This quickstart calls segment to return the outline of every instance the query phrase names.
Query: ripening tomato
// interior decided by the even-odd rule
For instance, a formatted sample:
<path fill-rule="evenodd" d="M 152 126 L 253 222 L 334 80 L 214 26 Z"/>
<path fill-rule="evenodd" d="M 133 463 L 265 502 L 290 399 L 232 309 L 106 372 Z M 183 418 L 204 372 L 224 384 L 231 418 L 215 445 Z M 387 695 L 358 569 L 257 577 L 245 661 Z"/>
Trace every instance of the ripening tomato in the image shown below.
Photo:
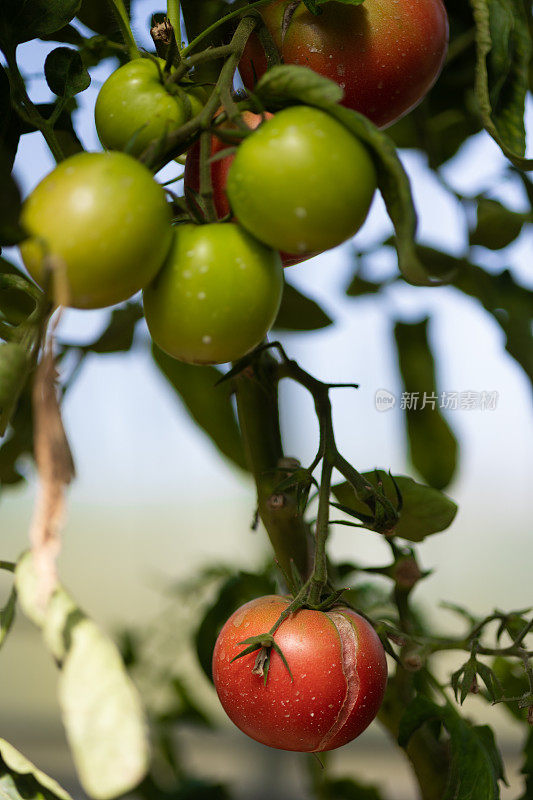
<path fill-rule="evenodd" d="M 218 218 L 222 219 L 231 215 L 231 210 L 226 190 L 227 178 L 231 165 L 234 159 L 234 153 L 221 158 L 217 158 L 211 162 L 211 177 L 213 192 L 213 200 Z M 184 181 L 185 188 L 199 193 L 200 187 L 200 146 L 197 141 L 189 148 L 185 162 Z M 318 254 L 316 253 L 306 253 L 302 255 L 291 255 L 280 251 L 281 260 L 284 267 L 294 265 Z M 247 125 L 254 130 L 263 120 L 263 116 L 246 110 L 242 116 Z M 225 142 L 214 134 L 211 140 L 211 157 L 215 156 L 230 145 Z M 264 114 L 264 119 L 271 119 L 273 115 L 268 112 Z"/>
<path fill-rule="evenodd" d="M 344 91 L 344 105 L 363 114 L 380 127 L 390 125 L 417 105 L 434 83 L 442 67 L 447 50 L 448 20 L 442 0 L 366 0 L 362 5 L 351 5 L 339 2 L 329 2 L 321 6 L 322 13 L 318 16 L 309 11 L 303 2 L 295 3 L 288 0 L 276 0 L 258 10 L 272 36 L 284 63 L 305 66 L 339 84 Z M 267 66 L 263 49 L 256 34 L 251 35 L 240 63 L 240 72 L 246 87 L 252 88 Z"/>
<path fill-rule="evenodd" d="M 345 127 L 322 110 L 305 106 L 295 106 L 280 111 L 251 134 L 240 144 L 228 174 L 227 191 L 232 210 L 240 224 L 261 241 L 276 249 L 292 254 L 319 252 L 332 248 L 354 235 L 363 223 L 369 210 L 376 187 L 376 172 L 371 156 L 362 143 Z"/>
<path fill-rule="evenodd" d="M 279 254 L 263 245 L 235 223 L 214 223 L 202 225 L 186 224 L 177 226 L 173 245 L 164 266 L 153 282 L 144 292 L 144 311 L 150 334 L 157 345 L 171 356 L 189 363 L 206 364 L 223 363 L 239 359 L 261 342 L 275 320 L 281 301 L 283 278 Z"/>
<path fill-rule="evenodd" d="M 262 743 L 280 749 L 307 752 L 318 752 L 338 748 L 359 736 L 375 717 L 380 707 L 386 686 L 387 670 L 384 649 L 372 626 L 352 609 L 336 607 L 329 611 L 300 610 L 287 618 L 273 635 L 288 663 L 293 680 L 278 653 L 272 650 L 266 685 L 262 676 L 252 672 L 257 652 L 252 653 L 232 661 L 245 647 L 243 640 L 268 631 L 288 605 L 289 599 L 273 595 L 258 598 L 242 606 L 226 622 L 217 639 L 213 654 L 213 676 L 216 690 L 223 707 L 230 718 L 245 734 Z"/>
<path fill-rule="evenodd" d="M 51 287 L 53 297 L 63 299 L 63 290 L 68 291 L 67 305 L 86 309 L 103 307 L 124 301 L 151 281 L 161 266 L 168 251 L 172 237 L 171 212 L 162 187 L 155 181 L 147 168 L 130 156 L 122 153 L 84 153 L 71 156 L 62 162 L 40 182 L 24 203 L 20 221 L 31 236 L 20 244 L 21 255 L 30 274 L 42 287 L 47 283 L 46 268 L 51 268 L 54 283 Z"/>
<path fill-rule="evenodd" d="M 203 87 L 190 85 L 185 86 L 173 84 L 167 89 L 162 78 L 165 63 L 162 59 L 154 60 L 146 58 L 137 58 L 125 64 L 111 74 L 100 89 L 95 106 L 95 123 L 100 140 L 105 149 L 124 150 L 127 146 L 130 154 L 139 155 L 152 141 L 160 138 L 170 131 L 183 125 L 186 121 L 200 112 L 206 100 L 206 93 Z"/>

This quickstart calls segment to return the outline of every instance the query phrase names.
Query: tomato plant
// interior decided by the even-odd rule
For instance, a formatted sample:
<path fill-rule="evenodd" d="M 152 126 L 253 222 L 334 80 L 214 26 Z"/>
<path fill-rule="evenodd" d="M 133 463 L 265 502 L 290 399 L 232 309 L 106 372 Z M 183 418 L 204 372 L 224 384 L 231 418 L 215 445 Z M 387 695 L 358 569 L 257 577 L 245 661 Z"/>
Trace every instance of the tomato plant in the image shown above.
<path fill-rule="evenodd" d="M 201 111 L 206 99 L 206 93 L 202 86 L 184 85 L 165 81 L 165 62 L 161 59 L 137 58 L 125 64 L 111 74 L 100 89 L 95 106 L 95 123 L 100 140 L 105 149 L 120 150 L 128 149 L 132 155 L 138 155 L 154 140 L 160 139 L 173 129 L 178 128 L 186 121 Z"/>
<path fill-rule="evenodd" d="M 227 143 L 214 134 L 211 140 L 211 166 L 210 166 L 214 205 L 218 218 L 223 219 L 231 216 L 231 210 L 226 190 L 228 174 L 234 159 L 234 153 L 219 158 L 218 154 L 227 148 Z M 186 188 L 198 193 L 200 189 L 200 143 L 194 143 L 188 151 L 185 163 L 184 182 Z M 251 128 L 255 130 L 264 119 L 271 119 L 273 115 L 267 112 L 263 115 L 245 111 L 242 115 L 242 120 Z M 297 255 L 280 252 L 283 267 L 291 266 L 318 254 L 316 253 L 307 253 L 303 255 Z"/>
<path fill-rule="evenodd" d="M 261 342 L 275 320 L 282 294 L 283 280 L 279 255 L 263 245 L 234 223 L 178 226 L 171 251 L 163 268 L 144 293 L 144 309 L 147 323 L 153 339 L 165 352 L 183 361 L 201 364 L 228 362 L 240 358 Z"/>
<path fill-rule="evenodd" d="M 232 210 L 239 222 L 260 240 L 277 249 L 293 254 L 321 251 L 334 247 L 354 235 L 364 222 L 370 207 L 376 186 L 375 168 L 367 150 L 346 128 L 319 109 L 299 106 L 282 110 L 251 134 L 239 147 L 227 177 L 227 191 Z"/>
<path fill-rule="evenodd" d="M 509 796 L 530 800 L 533 788 L 533 617 L 525 594 L 530 584 L 527 551 L 514 561 L 511 581 L 501 558 L 489 557 L 497 530 L 518 530 L 529 518 L 519 482 L 527 472 L 517 389 L 505 377 L 510 362 L 533 382 L 532 291 L 524 284 L 523 256 L 533 220 L 532 162 L 526 152 L 525 102 L 532 49 L 530 19 L 533 0 L 446 0 L 452 46 L 440 80 L 428 91 L 443 61 L 448 25 L 441 0 L 166 0 L 166 16 L 136 0 L 4 0 L 0 17 L 0 505 L 16 485 L 21 496 L 8 500 L 7 541 L 0 552 L 0 670 L 12 642 L 31 631 L 18 618 L 34 622 L 32 646 L 57 669 L 58 714 L 66 731 L 60 748 L 50 747 L 50 727 L 38 730 L 42 711 L 51 707 L 47 682 L 32 684 L 33 672 L 17 661 L 9 680 L 0 681 L 0 795 L 10 800 L 71 800 L 45 770 L 65 758 L 60 770 L 78 795 L 98 800 L 229 800 L 262 792 L 284 797 L 300 796 L 304 780 L 309 799 L 419 797 L 500 800 L 500 783 L 506 781 L 497 739 L 503 739 Z M 419 586 L 438 568 L 442 546 L 424 550 L 428 539 L 452 526 L 458 507 L 444 492 L 465 470 L 456 431 L 472 426 L 467 464 L 479 463 L 478 490 L 449 540 L 439 586 L 462 574 L 476 611 L 464 607 L 464 585 L 456 581 L 444 598 L 456 617 L 440 622 Z M 78 502 L 95 466 L 100 489 L 92 498 L 103 535 L 82 537 L 85 525 L 72 524 L 66 563 L 60 559 L 62 523 L 75 463 L 80 463 Z M 377 184 L 383 204 L 372 234 L 296 273 L 297 286 L 285 285 L 278 249 L 285 265 L 349 238 L 365 220 Z M 173 573 L 163 610 L 148 625 L 142 592 L 154 569 Z M 120 635 L 121 651 L 88 615 L 99 598 L 104 612 L 138 621 Z M 227 714 L 247 735 L 279 751 L 216 730 L 218 705 L 215 687 L 200 681 L 193 660 L 214 684 Z M 65 566 L 72 581 L 80 565 L 100 597 L 84 592 L 87 612 L 61 586 Z M 171 397 L 201 435 L 171 440 Z M 500 331 L 507 358 L 482 358 L 483 326 Z M 354 743 L 351 758 L 326 753 L 352 742 L 373 721 L 386 735 Z M 58 166 L 24 199 L 24 189 L 45 173 L 44 144 Z M 113 605 L 131 577 L 139 606 Z M 61 304 L 95 308 L 122 303 L 96 314 L 61 314 Z M 392 751 L 404 754 L 412 773 L 401 786 Z M 108 153 L 83 153 L 84 137 L 97 134 Z M 441 376 L 459 370 L 476 384 L 440 385 Z M 68 429 L 82 452 L 72 453 L 62 421 L 63 398 L 69 403 Z M 231 472 L 218 484 L 212 459 L 220 452 Z M 33 765 L 4 738 L 11 730 L 39 765 Z M 514 724 L 492 731 L 501 722 L 488 705 L 510 712 Z M 139 13 L 155 12 L 141 44 Z M 248 520 L 271 557 L 250 543 Z M 220 743 L 227 758 L 209 759 L 209 748 Z M 129 484 L 128 510 L 114 480 Z M 465 339 L 475 337 L 475 371 Z M 252 92 L 238 89 L 238 66 Z M 281 750 L 323 754 L 289 758 Z M 389 132 L 379 130 L 412 108 Z M 431 349 L 446 329 L 446 347 Z M 100 90 L 100 78 L 122 63 Z M 392 457 L 406 474 L 391 474 Z M 453 242 L 444 223 L 454 216 Z M 142 530 L 142 553 L 131 530 Z M 178 163 L 186 161 L 184 193 Z M 300 771 L 300 792 L 289 773 Z"/>
<path fill-rule="evenodd" d="M 310 12 L 302 2 L 296 4 L 287 0 L 276 0 L 259 10 L 284 62 L 306 66 L 338 83 L 344 91 L 343 105 L 365 115 L 380 127 L 389 125 L 411 110 L 428 92 L 441 70 L 447 50 L 448 32 L 447 16 L 442 0 L 395 0 L 391 2 L 367 0 L 361 5 L 350 5 L 337 2 L 324 3 L 319 17 Z M 251 35 L 240 64 L 240 71 L 245 85 L 251 88 L 266 69 L 266 57 L 257 35 Z"/>
<path fill-rule="evenodd" d="M 324 612 L 304 608 L 286 618 L 275 632 L 276 642 L 286 661 L 286 665 L 278 651 L 272 652 L 266 680 L 254 670 L 254 652 L 238 658 L 244 647 L 243 640 L 268 631 L 290 603 L 286 598 L 266 595 L 240 607 L 227 621 L 219 634 L 213 653 L 213 677 L 219 698 L 228 716 L 243 732 L 260 742 L 279 749 L 313 752 L 332 750 L 346 744 L 361 734 L 376 716 L 384 695 L 387 677 L 386 659 L 382 644 L 373 628 L 363 617 L 346 607 L 336 607 Z"/>
<path fill-rule="evenodd" d="M 125 300 L 141 289 L 154 277 L 167 253 L 171 239 L 170 212 L 163 190 L 145 167 L 128 155 L 120 153 L 79 153 L 62 162 L 37 185 L 24 204 L 21 219 L 30 236 L 21 243 L 20 250 L 29 273 L 42 286 L 47 284 L 47 272 L 49 268 L 54 280 L 53 291 L 68 291 L 68 305 L 80 308 L 95 308 L 108 306 Z"/>

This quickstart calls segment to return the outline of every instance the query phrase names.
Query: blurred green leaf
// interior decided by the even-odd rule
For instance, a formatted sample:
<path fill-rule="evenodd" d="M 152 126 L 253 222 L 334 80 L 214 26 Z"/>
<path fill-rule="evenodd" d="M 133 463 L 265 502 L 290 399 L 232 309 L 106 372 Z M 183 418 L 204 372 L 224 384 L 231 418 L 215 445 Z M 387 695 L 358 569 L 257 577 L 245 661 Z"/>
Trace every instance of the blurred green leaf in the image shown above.
<path fill-rule="evenodd" d="M 376 788 L 363 785 L 351 779 L 345 778 L 326 780 L 322 788 L 321 786 L 323 800 L 382 800 L 383 796 Z"/>
<path fill-rule="evenodd" d="M 511 211 L 499 202 L 488 198 L 480 197 L 477 204 L 477 223 L 475 228 L 470 234 L 470 244 L 482 246 L 495 251 L 506 247 L 518 238 L 527 219 L 527 215 Z"/>
<path fill-rule="evenodd" d="M 14 287 L 9 287 L 2 285 L 0 293 L 0 319 L 6 321 L 11 325 L 17 325 L 27 318 L 30 313 L 35 309 L 35 299 L 22 289 Z M 2 275 L 14 276 L 23 280 L 28 280 L 15 265 L 0 256 L 0 280 Z"/>
<path fill-rule="evenodd" d="M 301 293 L 290 284 L 285 283 L 281 305 L 273 328 L 277 330 L 284 330 L 307 331 L 321 329 L 329 325 L 333 322 L 317 303 Z"/>
<path fill-rule="evenodd" d="M 203 0 L 199 2 L 195 0 L 181 0 L 181 7 L 185 23 L 188 41 L 190 42 L 213 23 L 228 13 L 228 4 L 223 0 Z M 222 63 L 219 59 L 199 65 L 195 73 L 199 82 L 215 82 L 218 77 Z M 202 49 L 214 45 L 222 44 L 235 28 L 235 21 L 216 27 L 214 32 L 203 40 Z M 247 1 L 236 0 L 235 7 L 238 5 L 245 6 Z"/>
<path fill-rule="evenodd" d="M 400 370 L 405 394 L 407 401 L 404 405 L 410 458 L 415 467 L 429 485 L 439 489 L 445 488 L 451 481 L 455 472 L 457 457 L 457 442 L 451 429 L 439 410 L 439 396 L 436 384 L 434 360 L 429 344 L 427 332 L 429 319 L 426 319 L 419 323 L 409 323 L 397 322 L 394 331 Z"/>
<path fill-rule="evenodd" d="M 11 93 L 9 81 L 6 71 L 2 65 L 0 65 L 0 152 L 3 165 L 2 169 L 8 172 L 12 170 L 15 157 L 17 150 L 20 137 L 20 126 L 18 122 L 18 116 L 11 107 Z"/>
<path fill-rule="evenodd" d="M 469 264 L 458 275 L 453 284 L 466 294 L 478 300 L 499 324 L 506 336 L 506 349 L 524 370 L 533 384 L 533 292 L 517 283 L 508 269 L 498 274 L 489 273 L 479 266 Z"/>
<path fill-rule="evenodd" d="M 4 435 L 27 379 L 32 365 L 32 359 L 24 346 L 16 342 L 0 343 L 0 438 Z"/>
<path fill-rule="evenodd" d="M 401 493 L 403 504 L 394 534 L 411 542 L 420 542 L 428 536 L 441 531 L 450 526 L 457 512 L 457 506 L 453 501 L 437 489 L 416 482 L 410 477 L 395 474 L 393 477 Z M 333 486 L 333 494 L 341 504 L 363 514 L 368 511 L 367 506 L 356 497 L 353 487 L 346 482 Z M 396 491 L 391 476 L 385 472 L 373 470 L 362 474 L 363 478 L 377 488 L 379 474 L 380 489 L 395 506 L 398 502 Z"/>
<path fill-rule="evenodd" d="M 169 356 L 154 344 L 152 351 L 155 363 L 177 393 L 193 419 L 206 433 L 220 452 L 242 469 L 247 469 L 241 437 L 227 385 L 216 386 L 217 381 L 222 377 L 222 373 L 213 366 L 197 366 L 183 363 Z"/>
<path fill-rule="evenodd" d="M 126 672 L 117 647 L 78 607 L 61 586 L 57 587 L 47 604 L 43 607 L 38 578 L 31 553 L 26 553 L 18 563 L 15 574 L 15 581 L 21 607 L 26 615 L 42 628 L 44 640 L 60 666 L 58 693 L 63 721 L 80 780 L 88 794 L 97 800 L 109 800 L 134 788 L 142 780 L 148 768 L 148 742 L 144 713 L 138 693 Z"/>
<path fill-rule="evenodd" d="M 108 325 L 101 335 L 93 342 L 83 347 L 84 350 L 101 354 L 130 350 L 133 343 L 134 334 L 137 323 L 143 316 L 141 304 L 137 302 L 130 302 L 125 305 L 115 309 L 111 313 Z"/>
<path fill-rule="evenodd" d="M 11 174 L 9 160 L 0 150 L 0 245 L 12 246 L 24 239 L 26 235 L 19 221 L 21 206 L 21 199 L 19 190 L 17 185 Z"/>
<path fill-rule="evenodd" d="M 2 11 L 0 18 L 0 48 L 4 50 L 10 50 L 20 43 L 52 33 L 60 29 L 74 17 L 80 5 L 81 0 L 22 0 L 3 0 Z"/>
<path fill-rule="evenodd" d="M 524 121 L 525 101 L 529 86 L 529 64 L 531 59 L 532 47 L 526 8 L 523 0 L 470 0 L 476 25 L 477 60 L 476 71 L 476 94 L 486 130 L 493 137 L 504 153 L 515 165 L 523 169 L 533 169 L 533 159 L 525 159 L 526 143 Z"/>
<path fill-rule="evenodd" d="M 21 396 L 14 416 L 11 420 L 11 428 L 5 440 L 0 447 L 0 490 L 3 486 L 17 484 L 24 479 L 21 469 L 21 462 L 26 458 L 31 458 L 33 453 L 33 431 L 31 401 L 30 392 L 26 388 Z"/>
<path fill-rule="evenodd" d="M 122 42 L 119 26 L 113 11 L 113 7 L 109 0 L 83 0 L 76 15 L 81 22 L 92 30 L 109 38 L 116 41 Z M 125 5 L 128 12 L 130 7 L 130 1 L 126 0 Z"/>
<path fill-rule="evenodd" d="M 408 705 L 400 722 L 398 739 L 400 746 L 406 747 L 413 733 L 425 723 L 438 720 L 444 724 L 450 736 L 451 764 L 447 788 L 443 800 L 500 800 L 499 781 L 505 781 L 501 757 L 497 749 L 491 729 L 487 726 L 474 726 L 462 718 L 450 707 L 439 706 L 423 695 L 419 695 Z"/>
<path fill-rule="evenodd" d="M 503 689 L 503 695 L 507 698 L 518 698 L 526 695 L 530 689 L 528 679 L 523 664 L 518 661 L 499 656 L 492 661 L 492 669 L 496 677 Z M 502 703 L 510 714 L 517 720 L 524 722 L 527 716 L 527 709 L 523 709 L 519 708 L 517 699 L 513 701 L 505 701 Z"/>
<path fill-rule="evenodd" d="M 195 636 L 196 650 L 201 667 L 207 676 L 211 679 L 211 664 L 213 649 L 220 630 L 231 614 L 242 605 L 259 596 L 277 593 L 277 588 L 272 577 L 268 573 L 258 574 L 241 571 L 227 579 L 220 588 L 216 599 L 206 611 Z"/>
<path fill-rule="evenodd" d="M 377 283 L 370 281 L 364 279 L 357 274 L 355 274 L 346 290 L 347 295 L 355 297 L 370 294 L 376 294 L 380 292 L 383 287 L 382 283 Z"/>
<path fill-rule="evenodd" d="M 91 81 L 90 75 L 83 66 L 82 59 L 78 51 L 65 47 L 57 47 L 47 55 L 44 66 L 44 72 L 47 84 L 51 91 L 59 97 L 64 99 L 68 99 L 88 88 Z"/>
<path fill-rule="evenodd" d="M 0 609 L 0 648 L 7 637 L 15 618 L 16 597 L 16 590 L 13 586 L 12 592 L 11 590 L 7 603 Z"/>
<path fill-rule="evenodd" d="M 71 796 L 54 780 L 39 769 L 9 743 L 5 739 L 0 739 L 0 797 L 4 800 L 72 800 Z"/>
<path fill-rule="evenodd" d="M 525 777 L 525 792 L 518 800 L 531 800 L 533 797 L 533 728 L 530 728 L 525 742 L 524 751 L 525 760 L 521 770 L 522 773 Z"/>

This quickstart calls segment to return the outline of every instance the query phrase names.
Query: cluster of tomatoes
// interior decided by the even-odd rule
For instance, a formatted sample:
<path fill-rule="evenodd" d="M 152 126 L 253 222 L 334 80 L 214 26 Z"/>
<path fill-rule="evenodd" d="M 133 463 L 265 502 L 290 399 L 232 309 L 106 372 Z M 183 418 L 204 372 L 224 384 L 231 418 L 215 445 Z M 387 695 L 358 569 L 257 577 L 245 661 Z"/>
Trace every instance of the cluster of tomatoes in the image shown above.
<path fill-rule="evenodd" d="M 209 167 L 211 190 L 208 199 L 218 219 L 200 223 L 196 212 L 188 221 L 173 225 L 171 204 L 149 170 L 136 157 L 201 111 L 206 99 L 205 89 L 183 81 L 173 81 L 162 60 L 140 57 L 119 68 L 103 85 L 95 107 L 96 127 L 106 153 L 80 153 L 59 164 L 36 188 L 24 204 L 22 221 L 29 235 L 20 247 L 28 272 L 60 302 L 78 308 L 97 308 L 119 303 L 143 289 L 146 323 L 155 342 L 171 356 L 193 364 L 223 363 L 240 358 L 261 342 L 275 321 L 283 291 L 283 268 L 344 242 L 360 228 L 370 208 L 377 180 L 372 156 L 351 132 L 324 110 L 300 104 L 272 114 L 243 113 L 242 120 L 251 129 L 233 154 L 220 153 L 228 146 L 213 132 Z M 245 733 L 271 746 L 291 750 L 316 751 L 337 748 L 359 735 L 377 714 L 386 685 L 386 655 L 370 623 L 349 609 L 338 606 L 326 612 L 303 608 L 286 619 L 275 633 L 286 663 L 275 647 L 271 654 L 267 684 L 254 668 L 254 654 L 242 655 L 243 639 L 269 631 L 289 603 L 285 598 L 266 597 L 240 608 L 223 627 L 213 654 L 213 674 L 218 694 L 229 716 Z M 317 17 L 301 2 L 274 0 L 259 10 L 284 63 L 305 66 L 337 82 L 344 91 L 343 104 L 365 115 L 382 128 L 409 111 L 431 87 L 443 63 L 447 41 L 447 18 L 441 0 L 366 0 L 361 4 L 326 2 Z M 268 66 L 259 37 L 252 33 L 239 64 L 244 86 L 251 90 Z M 202 169 L 199 145 L 194 143 L 187 155 L 184 180 L 190 196 L 199 197 Z"/>
<path fill-rule="evenodd" d="M 262 341 L 276 319 L 283 288 L 282 268 L 335 246 L 354 235 L 366 218 L 376 186 L 376 173 L 370 154 L 351 132 L 324 111 L 303 105 L 286 108 L 273 116 L 245 113 L 243 118 L 252 130 L 233 154 L 211 162 L 211 181 L 217 221 L 199 225 L 196 218 L 172 227 L 172 209 L 164 191 L 137 157 L 152 143 L 201 112 L 207 90 L 188 81 L 174 82 L 161 60 L 140 57 L 117 69 L 101 88 L 95 108 L 96 129 L 107 153 L 80 153 L 64 161 L 40 183 L 25 203 L 22 221 L 30 235 L 20 248 L 30 275 L 64 304 L 83 309 L 117 304 L 143 289 L 146 321 L 154 341 L 171 356 L 192 363 L 222 363 L 238 359 Z M 392 0 L 385 9 L 374 0 L 366 0 L 362 7 L 329 2 L 319 18 L 311 14 L 303 4 L 275 1 L 261 9 L 264 21 L 286 63 L 302 64 L 338 81 L 345 91 L 345 104 L 365 113 L 379 125 L 388 124 L 416 103 L 434 79 L 442 62 L 446 39 L 446 17 L 440 0 Z M 239 66 L 245 85 L 251 88 L 267 67 L 260 40 L 252 33 Z M 193 192 L 200 189 L 199 145 L 193 145 L 186 159 L 185 183 Z M 227 146 L 214 134 L 211 155 Z M 401 81 L 394 60 L 404 60 Z"/>

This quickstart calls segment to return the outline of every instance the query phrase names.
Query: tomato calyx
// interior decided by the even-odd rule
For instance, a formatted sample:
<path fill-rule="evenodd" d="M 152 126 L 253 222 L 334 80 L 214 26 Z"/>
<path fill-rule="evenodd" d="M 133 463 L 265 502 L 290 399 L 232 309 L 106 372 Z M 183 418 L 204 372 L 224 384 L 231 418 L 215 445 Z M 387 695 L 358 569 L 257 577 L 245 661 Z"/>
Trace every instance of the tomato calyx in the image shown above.
<path fill-rule="evenodd" d="M 240 652 L 231 660 L 232 662 L 258 650 L 258 653 L 251 671 L 258 676 L 263 677 L 265 687 L 266 686 L 270 664 L 271 653 L 272 649 L 279 655 L 290 676 L 292 683 L 294 679 L 288 662 L 282 650 L 275 640 L 273 635 L 287 617 L 303 609 L 325 612 L 332 610 L 339 605 L 339 601 L 344 592 L 345 588 L 331 592 L 327 597 L 318 603 L 310 602 L 312 577 L 301 588 L 297 595 L 284 611 L 280 615 L 272 627 L 270 631 L 249 637 L 239 642 L 240 645 L 248 645 L 245 649 Z M 342 603 L 345 607 L 350 604 Z"/>
<path fill-rule="evenodd" d="M 238 643 L 250 645 L 231 660 L 234 661 L 257 650 L 259 651 L 251 672 L 263 678 L 264 684 L 266 686 L 270 664 L 271 652 L 272 648 L 280 656 L 290 676 L 292 682 L 294 679 L 290 668 L 284 653 L 274 639 L 273 633 L 268 633 L 252 636 Z M 277 624 L 273 627 L 278 627 L 278 622 Z"/>

